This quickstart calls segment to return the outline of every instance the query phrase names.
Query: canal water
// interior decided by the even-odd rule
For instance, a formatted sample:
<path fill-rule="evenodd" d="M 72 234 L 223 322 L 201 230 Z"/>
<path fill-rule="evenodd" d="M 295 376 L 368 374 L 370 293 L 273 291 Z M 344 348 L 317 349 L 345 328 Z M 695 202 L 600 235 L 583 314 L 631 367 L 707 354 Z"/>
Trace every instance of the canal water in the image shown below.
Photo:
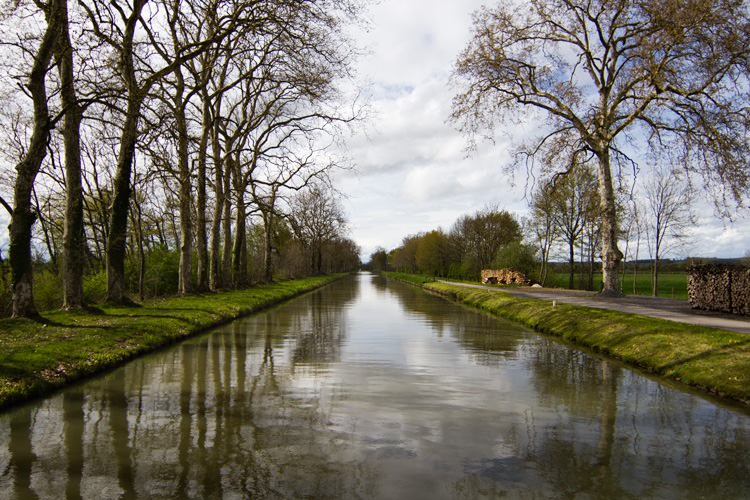
<path fill-rule="evenodd" d="M 390 499 L 567 498 L 576 499 L 653 498 L 746 498 L 750 489 L 750 416 L 745 410 L 723 407 L 703 398 L 673 388 L 515 325 L 469 310 L 406 285 L 363 273 L 136 361 L 127 366 L 34 403 L 0 414 L 0 498 L 98 499 L 119 498 L 292 498 Z"/>

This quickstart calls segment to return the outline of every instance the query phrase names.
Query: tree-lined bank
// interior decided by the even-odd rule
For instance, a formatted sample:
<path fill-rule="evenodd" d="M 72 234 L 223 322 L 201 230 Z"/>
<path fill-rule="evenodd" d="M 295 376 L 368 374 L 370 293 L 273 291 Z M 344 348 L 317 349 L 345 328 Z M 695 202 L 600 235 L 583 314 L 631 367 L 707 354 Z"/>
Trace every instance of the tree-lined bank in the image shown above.
<path fill-rule="evenodd" d="M 257 286 L 244 290 L 147 301 L 141 308 L 107 306 L 96 312 L 74 312 L 56 311 L 48 312 L 37 319 L 0 319 L 0 391 L 0 408 L 49 392 L 74 381 L 117 366 L 134 357 L 277 303 L 329 283 L 343 275 L 330 275 Z"/>
<path fill-rule="evenodd" d="M 38 299 L 35 288 L 41 274 L 61 291 L 56 305 L 75 310 L 101 298 L 121 305 L 149 295 L 146 276 L 164 254 L 170 254 L 170 294 L 239 289 L 258 281 L 356 269 L 359 251 L 343 230 L 330 172 L 349 163 L 332 149 L 349 125 L 361 117 L 361 107 L 353 95 L 352 64 L 358 51 L 344 28 L 359 21 L 360 0 L 257 0 L 242 2 L 220 0 L 52 1 L 21 1 L 0 4 L 0 36 L 3 48 L 0 79 L 0 205 L 10 218 L 7 252 L 0 247 L 0 315 L 11 301 L 13 317 L 33 317 L 51 304 Z M 307 224 L 322 225 L 308 198 L 325 201 L 337 218 L 333 229 L 309 240 Z M 107 284 L 102 297 L 92 297 L 85 285 L 92 279 Z"/>

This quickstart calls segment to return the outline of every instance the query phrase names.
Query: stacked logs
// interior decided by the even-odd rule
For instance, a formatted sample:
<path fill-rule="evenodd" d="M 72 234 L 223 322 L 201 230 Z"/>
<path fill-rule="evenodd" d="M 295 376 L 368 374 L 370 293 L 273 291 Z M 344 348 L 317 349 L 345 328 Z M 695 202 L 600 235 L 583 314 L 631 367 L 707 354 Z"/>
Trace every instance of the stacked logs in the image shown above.
<path fill-rule="evenodd" d="M 750 315 L 750 270 L 745 266 L 717 264 L 699 264 L 688 267 L 688 297 L 691 307 L 703 310 L 725 312 L 744 315 Z"/>
<path fill-rule="evenodd" d="M 527 276 L 522 273 L 509 269 L 501 269 L 497 270 L 491 269 L 486 269 L 481 271 L 481 282 L 485 284 L 507 284 L 530 285 L 531 283 Z"/>

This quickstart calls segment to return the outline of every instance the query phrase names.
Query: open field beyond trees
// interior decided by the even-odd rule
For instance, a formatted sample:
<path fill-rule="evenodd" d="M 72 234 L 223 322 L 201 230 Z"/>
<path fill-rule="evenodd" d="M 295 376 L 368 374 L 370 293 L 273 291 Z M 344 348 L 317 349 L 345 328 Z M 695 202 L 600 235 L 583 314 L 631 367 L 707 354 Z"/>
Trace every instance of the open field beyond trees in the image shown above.
<path fill-rule="evenodd" d="M 658 296 L 679 299 L 687 299 L 687 273 L 683 272 L 663 272 L 659 274 Z M 640 271 L 634 275 L 629 269 L 624 275 L 621 282 L 623 293 L 630 295 L 652 295 L 652 277 L 649 271 Z M 568 283 L 568 273 L 554 272 L 548 275 L 545 286 L 549 288 L 566 288 Z M 594 290 L 601 290 L 601 272 L 595 272 L 594 277 Z M 581 289 L 586 288 L 582 284 L 586 277 L 580 279 L 577 275 L 576 283 Z"/>

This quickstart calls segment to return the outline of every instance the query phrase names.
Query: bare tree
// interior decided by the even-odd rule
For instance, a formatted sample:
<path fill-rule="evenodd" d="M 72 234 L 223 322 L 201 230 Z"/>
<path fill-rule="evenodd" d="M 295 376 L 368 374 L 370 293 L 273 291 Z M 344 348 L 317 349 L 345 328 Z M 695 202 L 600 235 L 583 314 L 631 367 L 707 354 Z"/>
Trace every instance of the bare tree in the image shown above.
<path fill-rule="evenodd" d="M 60 19 L 55 0 L 51 0 L 48 4 L 40 5 L 43 9 L 47 23 L 36 48 L 32 50 L 33 61 L 27 75 L 25 89 L 31 99 L 33 107 L 33 117 L 32 134 L 24 154 L 16 166 L 13 207 L 11 213 L 9 258 L 12 277 L 13 317 L 32 317 L 38 315 L 33 296 L 33 276 L 31 247 L 32 227 L 38 216 L 32 209 L 32 194 L 34 187 L 34 182 L 46 155 L 46 149 L 54 123 L 49 111 L 47 91 L 47 77 L 60 29 Z"/>
<path fill-rule="evenodd" d="M 94 34 L 109 47 L 117 62 L 116 73 L 125 103 L 111 105 L 113 109 L 123 109 L 121 130 L 113 190 L 113 197 L 109 220 L 109 232 L 107 242 L 107 300 L 115 303 L 128 302 L 125 286 L 125 268 L 128 214 L 131 194 L 131 178 L 144 102 L 155 85 L 174 72 L 175 68 L 200 55 L 213 40 L 205 40 L 180 46 L 176 52 L 161 43 L 157 31 L 164 27 L 159 23 L 165 19 L 170 22 L 169 10 L 159 3 L 146 0 L 136 0 L 132 2 L 110 2 L 105 4 L 80 0 L 79 4 L 85 9 Z M 233 31 L 242 17 L 241 12 L 235 11 L 219 32 L 214 34 L 214 39 L 220 39 Z M 172 10 L 171 16 L 179 15 Z"/>
<path fill-rule="evenodd" d="M 82 117 L 82 109 L 77 96 L 75 85 L 73 49 L 69 33 L 69 21 L 67 0 L 56 1 L 60 25 L 55 53 L 55 57 L 58 67 L 61 88 L 60 95 L 64 115 L 63 136 L 65 155 L 65 216 L 63 242 L 63 309 L 79 309 L 84 305 L 83 288 L 83 270 L 85 266 L 83 195 L 80 128 Z"/>
<path fill-rule="evenodd" d="M 542 184 L 531 197 L 531 217 L 527 228 L 531 232 L 536 244 L 540 256 L 539 283 L 544 286 L 548 273 L 548 266 L 553 245 L 558 236 L 557 229 L 553 219 L 553 213 L 554 211 L 552 201 L 547 194 L 549 188 L 549 184 Z"/>
<path fill-rule="evenodd" d="M 652 295 L 656 296 L 658 292 L 658 284 L 660 260 L 663 255 L 670 247 L 670 243 L 679 243 L 686 235 L 686 231 L 695 223 L 691 211 L 692 190 L 681 172 L 662 168 L 656 168 L 644 187 L 646 210 L 649 216 L 646 222 L 653 262 L 652 269 Z"/>
<path fill-rule="evenodd" d="M 325 244 L 340 238 L 344 235 L 346 224 L 344 213 L 333 192 L 320 184 L 316 184 L 301 192 L 292 201 L 291 212 L 289 219 L 292 228 L 296 236 L 309 251 L 310 268 L 313 275 L 322 273 L 323 255 L 323 248 Z"/>
<path fill-rule="evenodd" d="M 470 137 L 495 130 L 498 120 L 515 118 L 532 108 L 548 118 L 547 125 L 525 152 L 528 159 L 540 154 L 576 161 L 596 160 L 600 216 L 603 295 L 621 295 L 618 270 L 623 255 L 618 247 L 618 218 L 612 169 L 618 161 L 629 160 L 623 148 L 637 131 L 648 138 L 651 152 L 656 155 L 678 150 L 682 165 L 701 171 L 707 180 L 723 187 L 739 203 L 750 185 L 747 105 L 747 58 L 750 42 L 747 3 L 733 0 L 704 1 L 672 0 L 531 0 L 528 4 L 505 0 L 493 8 L 483 8 L 474 15 L 472 39 L 457 60 L 455 76 L 462 88 L 453 101 L 452 118 Z"/>
<path fill-rule="evenodd" d="M 552 183 L 547 194 L 550 198 L 552 206 L 552 218 L 560 236 L 568 246 L 569 270 L 569 288 L 574 288 L 575 266 L 575 244 L 583 234 L 588 222 L 593 216 L 591 212 L 594 205 L 591 199 L 596 190 L 594 174 L 584 165 L 574 165 L 571 172 L 557 178 L 557 182 Z"/>

